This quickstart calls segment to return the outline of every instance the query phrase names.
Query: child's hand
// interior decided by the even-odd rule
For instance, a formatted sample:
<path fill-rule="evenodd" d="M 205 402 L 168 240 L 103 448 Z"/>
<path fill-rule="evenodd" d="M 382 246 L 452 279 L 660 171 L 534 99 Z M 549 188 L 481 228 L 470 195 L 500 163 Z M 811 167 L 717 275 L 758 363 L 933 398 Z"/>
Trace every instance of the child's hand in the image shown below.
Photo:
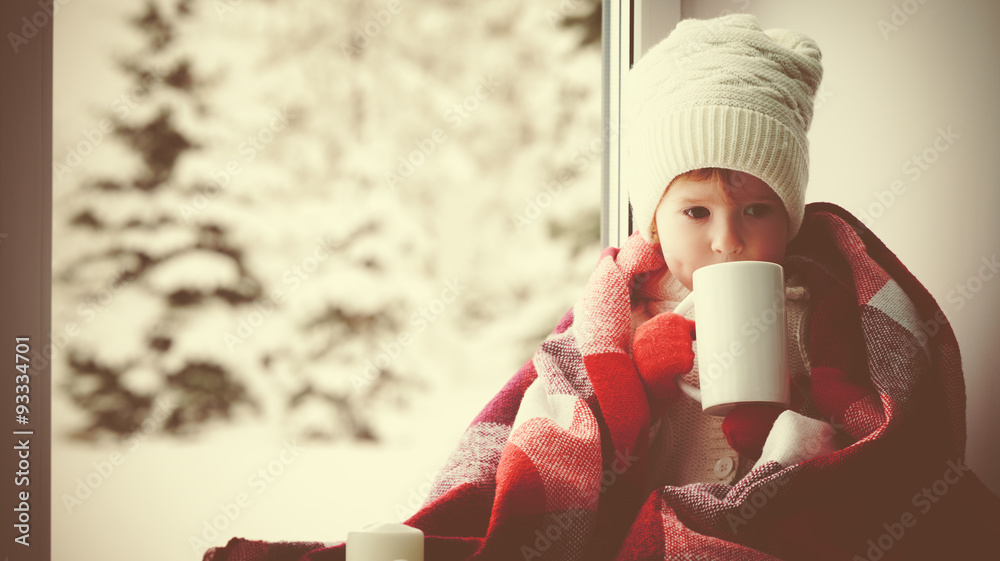
<path fill-rule="evenodd" d="M 742 455 L 756 459 L 760 457 L 765 442 L 777 417 L 785 410 L 784 406 L 753 403 L 739 405 L 726 415 L 721 427 L 731 447 Z"/>
<path fill-rule="evenodd" d="M 637 330 L 633 342 L 633 358 L 643 383 L 652 414 L 657 414 L 665 410 L 667 405 L 679 397 L 680 391 L 674 379 L 676 375 L 688 372 L 693 368 L 694 354 L 691 342 L 695 336 L 695 323 L 673 312 L 665 312 L 655 316 L 641 325 Z"/>

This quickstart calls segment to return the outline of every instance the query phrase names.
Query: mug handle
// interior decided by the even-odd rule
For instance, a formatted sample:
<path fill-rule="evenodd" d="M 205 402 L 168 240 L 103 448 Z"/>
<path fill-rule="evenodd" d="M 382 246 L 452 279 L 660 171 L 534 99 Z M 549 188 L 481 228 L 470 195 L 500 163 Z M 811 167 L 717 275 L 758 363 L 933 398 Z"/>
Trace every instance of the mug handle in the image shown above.
<path fill-rule="evenodd" d="M 679 374 L 675 377 L 675 381 L 681 391 L 694 400 L 701 403 L 701 394 L 699 389 L 691 385 L 682 379 L 683 374 Z M 694 306 L 694 293 L 693 291 L 679 303 L 673 311 L 673 313 L 683 316 Z"/>

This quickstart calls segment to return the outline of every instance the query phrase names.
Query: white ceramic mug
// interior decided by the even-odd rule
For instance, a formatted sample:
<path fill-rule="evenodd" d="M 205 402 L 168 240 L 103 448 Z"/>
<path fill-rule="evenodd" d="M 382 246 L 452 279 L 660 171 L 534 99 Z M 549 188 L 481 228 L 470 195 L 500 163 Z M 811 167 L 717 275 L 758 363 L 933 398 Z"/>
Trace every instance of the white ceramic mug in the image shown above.
<path fill-rule="evenodd" d="M 787 343 L 783 268 L 775 263 L 759 261 L 741 261 L 715 264 L 697 269 L 692 276 L 693 290 L 673 311 L 683 316 L 693 305 L 695 312 L 697 353 L 699 365 L 700 391 L 684 381 L 681 374 L 675 378 L 679 386 L 687 395 L 701 402 L 704 413 L 722 417 L 740 403 L 766 403 L 790 405 L 790 393 L 787 360 Z"/>
<path fill-rule="evenodd" d="M 346 542 L 345 561 L 424 561 L 424 536 L 421 530 L 399 523 L 378 523 L 367 526 L 361 530 L 349 532 Z"/>

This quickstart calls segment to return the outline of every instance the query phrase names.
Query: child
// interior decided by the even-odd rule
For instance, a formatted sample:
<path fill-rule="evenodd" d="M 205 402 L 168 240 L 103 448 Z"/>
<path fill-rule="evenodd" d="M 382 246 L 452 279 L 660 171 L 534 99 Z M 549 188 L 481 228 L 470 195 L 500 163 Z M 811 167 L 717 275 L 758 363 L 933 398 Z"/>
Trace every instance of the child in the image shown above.
<path fill-rule="evenodd" d="M 570 309 L 534 354 L 474 420 L 436 479 L 426 505 L 405 523 L 424 531 L 427 561 L 458 560 L 836 559 L 841 560 L 979 558 L 1000 523 L 1000 503 L 964 465 L 964 390 L 958 346 L 949 324 L 932 297 L 879 240 L 848 212 L 827 202 L 804 206 L 812 100 L 821 79 L 820 53 L 812 39 L 789 31 L 762 31 L 753 15 L 736 14 L 712 20 L 686 20 L 641 59 L 629 75 L 626 172 L 637 232 L 620 247 L 604 250 L 579 302 Z M 791 369 L 796 388 L 789 410 L 737 406 L 721 423 L 677 391 L 676 374 L 698 383 L 691 322 L 671 311 L 691 289 L 691 273 L 710 263 L 751 259 L 781 263 L 785 270 Z M 205 559 L 344 559 L 344 544 L 267 544 L 234 539 L 225 549 L 211 551 Z"/>
<path fill-rule="evenodd" d="M 821 51 L 809 37 L 784 30 L 762 31 L 752 15 L 739 14 L 702 22 L 682 22 L 669 37 L 649 50 L 634 66 L 628 77 L 625 171 L 636 228 L 646 241 L 660 246 L 667 267 L 633 294 L 634 358 L 655 414 L 668 411 L 653 422 L 647 488 L 700 482 L 732 484 L 749 470 L 780 410 L 764 407 L 739 407 L 724 420 L 703 414 L 698 403 L 686 398 L 668 408 L 665 402 L 676 396 L 673 377 L 682 373 L 690 384 L 698 386 L 697 361 L 685 338 L 685 321 L 670 312 L 692 289 L 692 273 L 700 267 L 720 262 L 751 260 L 783 263 L 787 243 L 796 236 L 802 221 L 808 173 L 808 131 L 812 118 L 814 97 L 822 79 Z M 806 337 L 808 291 L 795 277 L 786 279 L 790 375 L 796 381 L 808 372 Z M 809 434 L 832 434 L 832 426 L 796 420 Z M 678 353 L 663 353 L 662 341 L 679 338 Z M 829 452 L 833 441 L 826 441 L 813 452 Z"/>

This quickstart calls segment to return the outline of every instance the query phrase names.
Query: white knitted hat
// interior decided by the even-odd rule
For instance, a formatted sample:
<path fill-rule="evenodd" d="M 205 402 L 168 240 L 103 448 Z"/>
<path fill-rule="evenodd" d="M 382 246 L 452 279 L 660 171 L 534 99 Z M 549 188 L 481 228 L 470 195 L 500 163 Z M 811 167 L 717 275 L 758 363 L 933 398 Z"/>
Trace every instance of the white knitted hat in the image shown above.
<path fill-rule="evenodd" d="M 807 133 L 813 116 L 813 101 L 822 77 L 821 52 L 814 41 L 801 33 L 780 29 L 762 31 L 754 15 L 736 13 L 709 20 L 688 19 L 679 22 L 673 32 L 647 52 L 632 68 L 626 78 L 623 131 L 625 146 L 623 172 L 633 210 L 633 225 L 649 243 L 655 210 L 669 183 L 678 175 L 698 168 L 717 167 L 747 172 L 765 182 L 781 198 L 789 216 L 789 241 L 797 234 L 803 218 L 809 161 Z"/>

